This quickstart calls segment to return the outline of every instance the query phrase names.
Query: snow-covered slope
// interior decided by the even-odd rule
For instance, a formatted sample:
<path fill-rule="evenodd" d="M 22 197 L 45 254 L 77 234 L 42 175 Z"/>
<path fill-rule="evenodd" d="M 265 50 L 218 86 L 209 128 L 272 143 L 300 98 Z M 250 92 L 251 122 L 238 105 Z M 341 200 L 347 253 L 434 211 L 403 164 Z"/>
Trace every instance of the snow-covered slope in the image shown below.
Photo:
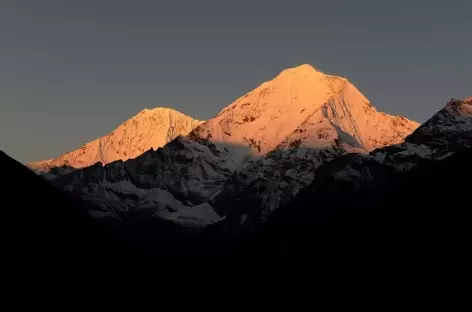
<path fill-rule="evenodd" d="M 98 162 L 106 164 L 119 160 L 126 160 L 134 158 L 142 154 L 150 149 L 156 149 L 163 146 L 178 136 L 187 134 L 202 122 L 192 118 L 172 109 L 159 107 L 151 110 L 147 109 L 142 111 L 137 115 L 123 123 L 116 129 L 107 135 L 85 144 L 80 148 L 71 152 L 62 155 L 54 159 L 31 163 L 26 166 L 37 172 L 46 172 L 55 167 L 62 167 L 66 166 L 74 168 L 82 168 L 90 166 Z"/>
<path fill-rule="evenodd" d="M 101 209 L 95 215 L 125 218 L 128 210 L 150 209 L 162 217 L 186 224 L 182 218 L 196 223 L 200 218 L 203 225 L 215 221 L 215 210 L 221 218 L 237 212 L 239 207 L 255 210 L 252 216 L 265 216 L 293 196 L 301 188 L 309 184 L 313 178 L 315 170 L 319 165 L 349 152 L 367 152 L 375 148 L 400 142 L 419 125 L 407 119 L 377 112 L 367 99 L 346 79 L 323 74 L 307 64 L 281 72 L 276 78 L 263 84 L 225 108 L 215 117 L 197 127 L 186 136 L 178 137 L 157 151 L 149 151 L 134 159 L 116 162 L 104 166 L 100 164 L 70 173 L 52 181 L 57 186 L 92 201 Z"/>

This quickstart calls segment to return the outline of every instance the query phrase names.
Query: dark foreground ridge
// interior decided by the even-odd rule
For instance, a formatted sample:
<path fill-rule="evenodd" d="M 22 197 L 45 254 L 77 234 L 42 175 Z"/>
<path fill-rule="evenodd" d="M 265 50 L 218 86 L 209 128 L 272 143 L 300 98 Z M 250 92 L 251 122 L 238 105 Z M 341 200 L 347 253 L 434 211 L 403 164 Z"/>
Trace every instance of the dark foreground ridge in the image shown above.
<path fill-rule="evenodd" d="M 465 254 L 464 248 L 469 240 L 470 232 L 468 224 L 471 216 L 470 181 L 472 174 L 472 148 L 438 161 L 425 162 L 405 174 L 398 174 L 380 166 L 374 170 L 370 170 L 371 175 L 377 169 L 376 177 L 371 181 L 363 184 L 356 188 L 351 185 L 337 185 L 337 190 L 331 193 L 325 188 L 333 185 L 334 181 L 330 181 L 330 175 L 324 175 L 321 171 L 311 186 L 301 191 L 290 205 L 276 212 L 263 231 L 265 237 L 273 237 L 277 241 L 286 240 L 290 242 L 283 252 L 302 258 L 318 257 L 309 246 L 315 245 L 323 251 L 329 261 L 344 259 L 376 260 L 373 263 L 406 263 L 421 262 L 424 269 L 435 263 L 440 270 L 447 262 L 459 264 Z M 319 190 L 322 185 L 325 189 L 314 193 L 313 189 Z"/>
<path fill-rule="evenodd" d="M 141 215 L 138 219 L 130 218 L 127 224 L 104 223 L 99 221 L 88 214 L 90 204 L 69 196 L 54 187 L 50 183 L 4 153 L 0 151 L 0 162 L 4 168 L 1 189 L 3 197 L 3 209 L 2 228 L 9 236 L 4 238 L 6 248 L 11 249 L 11 253 L 6 253 L 11 257 L 12 263 L 18 264 L 18 260 L 30 262 L 34 258 L 38 266 L 47 265 L 58 269 L 62 265 L 74 263 L 79 263 L 83 266 L 92 266 L 97 261 L 104 261 L 130 258 L 141 258 L 146 259 L 153 256 L 161 256 L 176 254 L 172 250 L 183 233 L 177 231 L 178 227 L 169 222 L 158 220 L 150 220 Z M 172 243 L 166 237 L 173 237 Z"/>
<path fill-rule="evenodd" d="M 397 173 L 387 166 L 367 162 L 358 166 L 374 179 L 358 185 L 338 183 L 331 175 L 332 166 L 339 162 L 348 161 L 356 155 L 347 155 L 320 168 L 312 185 L 300 191 L 291 203 L 275 211 L 266 224 L 250 233 L 225 234 L 229 237 L 223 245 L 231 258 L 243 257 L 247 260 L 257 258 L 274 263 L 297 262 L 298 266 L 305 264 L 310 267 L 316 263 L 327 266 L 367 268 L 371 269 L 387 266 L 396 269 L 418 265 L 421 270 L 435 269 L 440 271 L 459 268 L 468 252 L 464 248 L 468 243 L 470 235 L 470 178 L 472 174 L 472 148 L 438 161 L 425 161 L 407 173 Z M 210 227 L 205 235 L 215 237 L 221 234 L 222 228 L 231 233 L 231 227 L 226 224 Z M 209 252 L 219 249 L 212 246 Z"/>
<path fill-rule="evenodd" d="M 86 213 L 82 202 L 70 198 L 55 188 L 49 183 L 21 164 L 0 151 L 0 162 L 3 168 L 1 191 L 3 196 L 3 207 L 2 228 L 8 236 L 3 237 L 5 247 L 12 251 L 6 254 L 6 260 L 12 259 L 12 263 L 24 262 L 29 266 L 38 266 L 38 270 L 43 265 L 60 266 L 73 260 L 81 261 L 88 255 L 101 250 L 105 242 L 111 242 L 99 224 Z"/>
<path fill-rule="evenodd" d="M 150 268 L 164 261 L 184 260 L 188 262 L 211 259 L 208 265 L 236 263 L 242 265 L 269 261 L 275 265 L 291 261 L 311 266 L 320 264 L 371 267 L 391 265 L 397 268 L 400 264 L 407 266 L 415 264 L 424 269 L 433 267 L 437 270 L 457 268 L 467 252 L 470 214 L 470 178 L 472 174 L 472 149 L 467 149 L 442 160 L 425 162 L 404 175 L 395 173 L 386 167 L 370 168 L 377 178 L 358 187 L 337 184 L 330 176 L 330 163 L 320 169 L 314 182 L 299 193 L 292 202 L 276 211 L 266 224 L 247 233 L 233 233 L 230 228 L 219 225 L 212 226 L 198 236 L 180 235 L 178 228 L 169 223 L 146 223 L 149 218 L 118 226 L 101 224 L 86 214 L 84 204 L 65 195 L 28 169 L 4 154 L 0 153 L 0 160 L 5 168 L 2 185 L 3 198 L 15 199 L 4 202 L 2 223 L 6 259 L 15 265 L 24 265 L 34 271 L 41 271 L 46 267 L 54 271 L 74 265 L 75 270 L 95 268 L 103 270 L 104 263 L 120 263 L 123 269 Z M 148 239 L 155 236 L 157 230 L 161 239 Z"/>

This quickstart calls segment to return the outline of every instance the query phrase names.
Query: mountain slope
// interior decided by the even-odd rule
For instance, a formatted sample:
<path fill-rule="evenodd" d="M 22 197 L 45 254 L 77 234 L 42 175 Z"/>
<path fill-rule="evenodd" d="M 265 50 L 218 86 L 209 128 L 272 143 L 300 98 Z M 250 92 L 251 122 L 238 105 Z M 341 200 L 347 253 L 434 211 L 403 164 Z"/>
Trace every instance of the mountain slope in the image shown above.
<path fill-rule="evenodd" d="M 106 164 L 119 160 L 126 160 L 134 158 L 142 154 L 150 149 L 156 149 L 163 146 L 178 136 L 187 134 L 202 122 L 171 109 L 159 107 L 151 110 L 147 109 L 142 111 L 137 115 L 125 122 L 109 134 L 100 138 L 85 144 L 81 148 L 62 155 L 54 159 L 27 164 L 27 166 L 32 169 L 39 172 L 45 172 L 55 167 L 63 167 L 82 168 L 90 166 L 98 162 Z"/>

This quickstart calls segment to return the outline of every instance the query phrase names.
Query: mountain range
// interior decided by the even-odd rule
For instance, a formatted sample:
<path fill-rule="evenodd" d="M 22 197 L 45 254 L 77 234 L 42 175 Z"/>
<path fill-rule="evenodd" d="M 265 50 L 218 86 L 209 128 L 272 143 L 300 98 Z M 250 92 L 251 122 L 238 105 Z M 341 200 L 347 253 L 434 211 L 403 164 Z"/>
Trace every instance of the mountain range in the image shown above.
<path fill-rule="evenodd" d="M 23 263 L 28 265 L 26 273 L 46 267 L 53 271 L 70 263 L 79 263 L 82 268 L 100 268 L 93 259 L 100 259 L 123 270 L 122 262 L 155 265 L 159 259 L 211 260 L 212 266 L 221 263 L 251 263 L 255 261 L 289 266 L 292 273 L 294 261 L 300 268 L 319 267 L 341 269 L 367 269 L 371 272 L 388 267 L 391 273 L 400 274 L 407 272 L 424 273 L 425 279 L 433 269 L 437 280 L 440 272 L 449 274 L 463 265 L 466 260 L 470 213 L 466 196 L 470 174 L 471 140 L 466 138 L 471 130 L 462 126 L 467 123 L 459 122 L 455 128 L 449 123 L 450 136 L 443 131 L 432 131 L 440 137 L 431 137 L 421 142 L 399 144 L 403 146 L 421 145 L 436 146 L 432 155 L 444 152 L 449 145 L 453 149 L 448 154 L 434 157 L 420 153 L 416 154 L 416 163 L 409 170 L 393 165 L 396 159 L 402 161 L 402 157 L 392 157 L 388 163 L 377 155 L 392 148 L 388 147 L 373 151 L 370 155 L 357 153 L 346 154 L 318 167 L 314 179 L 288 202 L 268 216 L 267 221 L 248 230 L 230 218 L 224 218 L 196 233 L 184 233 L 184 228 L 175 223 L 147 215 L 131 213 L 119 226 L 102 223 L 84 212 L 91 208 L 89 202 L 71 198 L 72 193 L 62 192 L 1 152 L 0 159 L 5 168 L 4 174 L 11 178 L 1 186 L 4 193 L 16 198 L 5 210 L 4 220 L 8 220 L 3 229 L 16 239 L 4 241 L 5 250 L 12 250 L 5 259 L 15 265 Z M 472 98 L 464 101 L 453 100 L 411 135 L 415 137 L 429 129 L 432 123 L 449 115 L 451 106 L 457 108 L 456 112 L 468 111 L 472 105 Z M 448 120 L 471 121 L 462 112 L 459 119 L 453 118 Z M 420 149 L 413 147 L 411 152 L 402 154 L 411 157 Z M 57 262 L 59 258 L 70 262 Z M 459 147 L 457 142 L 462 142 L 463 148 Z M 33 264 L 28 259 L 37 259 Z M 134 273 L 138 267 L 132 266 Z"/>
<path fill-rule="evenodd" d="M 143 111 L 106 136 L 86 144 L 84 148 L 63 155 L 58 158 L 27 165 L 35 174 L 1 152 L 0 159 L 10 179 L 2 190 L 16 200 L 6 208 L 8 223 L 6 229 L 20 239 L 26 260 L 40 253 L 64 257 L 71 261 L 78 259 L 93 266 L 90 255 L 97 259 L 109 252 L 108 264 L 129 256 L 138 262 L 175 256 L 179 259 L 206 256 L 213 263 L 252 263 L 253 259 L 283 265 L 287 257 L 321 267 L 328 263 L 339 268 L 346 265 L 382 265 L 386 259 L 397 265 L 406 259 L 421 259 L 420 266 L 429 270 L 444 264 L 444 255 L 461 259 L 467 242 L 469 213 L 467 195 L 472 143 L 472 97 L 462 100 L 453 99 L 422 125 L 399 116 L 392 116 L 378 111 L 356 87 L 345 78 L 323 74 L 307 64 L 283 71 L 276 77 L 236 100 L 208 121 L 198 121 L 172 110 L 160 108 Z"/>
<path fill-rule="evenodd" d="M 380 113 L 356 87 L 345 78 L 324 74 L 307 64 L 283 71 L 276 77 L 241 97 L 206 122 L 195 121 L 182 115 L 178 119 L 173 117 L 174 112 L 160 109 L 142 112 L 110 134 L 89 144 L 83 149 L 66 154 L 51 162 L 40 162 L 41 166 L 30 164 L 30 168 L 46 168 L 45 175 L 57 187 L 93 204 L 92 215 L 122 222 L 131 214 L 141 213 L 155 218 L 169 220 L 182 225 L 199 228 L 236 214 L 241 217 L 240 223 L 251 224 L 263 222 L 270 213 L 287 202 L 302 188 L 311 182 L 317 167 L 344 154 L 355 152 L 365 154 L 377 148 L 400 143 L 420 125 L 403 117 Z M 253 207 L 251 213 L 240 213 L 240 207 Z M 159 125 L 156 115 L 166 121 Z M 112 150 L 111 146 L 121 146 L 120 150 Z M 155 138 L 164 138 L 157 144 Z M 159 144 L 166 144 L 156 150 Z M 63 167 L 52 168 L 56 164 Z"/>
<path fill-rule="evenodd" d="M 439 160 L 470 146 L 471 120 L 470 98 L 463 101 L 453 100 L 423 125 L 399 116 L 392 116 L 378 111 L 358 89 L 345 78 L 324 74 L 307 64 L 282 71 L 276 78 L 262 84 L 223 109 L 214 117 L 206 121 L 198 121 L 170 109 L 160 108 L 142 111 L 106 136 L 86 144 L 80 149 L 63 155 L 51 161 L 44 161 L 27 165 L 47 179 L 57 188 L 89 203 L 89 213 L 96 218 L 119 224 L 131 219 L 149 218 L 164 222 L 171 222 L 183 227 L 199 231 L 210 224 L 247 230 L 256 228 L 265 223 L 274 211 L 290 203 L 301 189 L 308 187 L 317 177 L 317 168 L 343 163 L 340 169 L 330 171 L 336 181 L 343 181 L 357 186 L 374 177 L 353 168 L 374 166 L 389 167 L 398 172 L 406 172 L 422 161 Z"/>

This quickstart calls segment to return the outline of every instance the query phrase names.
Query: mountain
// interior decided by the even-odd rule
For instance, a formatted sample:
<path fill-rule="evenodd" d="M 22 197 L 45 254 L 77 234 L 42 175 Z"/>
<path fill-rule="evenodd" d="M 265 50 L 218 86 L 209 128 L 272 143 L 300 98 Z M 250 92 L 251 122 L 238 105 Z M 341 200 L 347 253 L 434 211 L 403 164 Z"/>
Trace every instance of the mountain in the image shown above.
<path fill-rule="evenodd" d="M 172 109 L 159 107 L 151 110 L 145 109 L 137 115 L 123 123 L 116 129 L 107 135 L 87 143 L 78 149 L 53 159 L 27 164 L 28 167 L 38 172 L 47 172 L 54 168 L 61 168 L 66 169 L 65 172 L 57 172 L 56 176 L 67 173 L 74 169 L 82 168 L 91 166 L 98 162 L 103 164 L 107 164 L 119 160 L 126 160 L 134 158 L 142 154 L 150 149 L 156 149 L 163 146 L 178 136 L 187 134 L 196 127 L 203 123 Z"/>
<path fill-rule="evenodd" d="M 402 142 L 419 124 L 407 119 L 378 112 L 370 103 L 347 79 L 323 74 L 307 64 L 283 71 L 278 76 L 238 99 L 213 118 L 197 127 L 186 136 L 179 136 L 157 151 L 149 150 L 136 158 L 125 161 L 117 161 L 104 166 L 100 163 L 59 177 L 52 181 L 55 186 L 93 203 L 95 208 L 92 214 L 98 217 L 111 218 L 123 221 L 132 213 L 141 213 L 173 221 L 182 225 L 199 227 L 213 223 L 232 215 L 243 216 L 246 222 L 264 220 L 272 211 L 292 198 L 300 188 L 307 186 L 313 179 L 315 170 L 319 165 L 350 152 L 367 153 L 375 148 Z M 250 209 L 251 213 L 245 213 L 241 209 Z"/>
<path fill-rule="evenodd" d="M 309 184 L 314 176 L 315 169 L 322 164 L 349 152 L 367 153 L 376 148 L 402 142 L 419 124 L 405 118 L 378 112 L 353 84 L 344 78 L 323 74 L 307 64 L 284 71 L 271 81 L 265 83 L 226 108 L 217 116 L 195 130 L 199 136 L 208 138 L 213 142 L 222 142 L 251 147 L 253 153 L 265 155 L 262 159 L 247 162 L 236 171 L 223 190 L 215 196 L 213 206 L 221 214 L 233 214 L 243 219 L 234 222 L 248 223 L 262 220 L 275 209 L 289 200 L 301 188 Z"/>
<path fill-rule="evenodd" d="M 409 170 L 419 162 L 424 160 L 441 159 L 450 155 L 455 152 L 465 149 L 472 146 L 472 96 L 464 100 L 451 99 L 444 108 L 438 112 L 417 129 L 410 135 L 406 137 L 405 142 L 376 150 L 371 154 L 383 163 L 393 166 L 398 170 Z"/>
<path fill-rule="evenodd" d="M 418 127 L 418 123 L 410 121 L 403 117 L 399 117 L 377 112 L 370 102 L 347 79 L 325 74 L 308 65 L 302 65 L 281 72 L 275 79 L 264 83 L 254 90 L 240 98 L 224 109 L 215 117 L 195 129 L 194 133 L 197 137 L 208 139 L 215 143 L 223 143 L 239 146 L 249 146 L 254 154 L 263 155 L 275 150 L 290 149 L 297 147 L 312 148 L 328 148 L 334 145 L 342 145 L 350 149 L 372 150 L 375 148 L 402 142 L 405 137 Z"/>

